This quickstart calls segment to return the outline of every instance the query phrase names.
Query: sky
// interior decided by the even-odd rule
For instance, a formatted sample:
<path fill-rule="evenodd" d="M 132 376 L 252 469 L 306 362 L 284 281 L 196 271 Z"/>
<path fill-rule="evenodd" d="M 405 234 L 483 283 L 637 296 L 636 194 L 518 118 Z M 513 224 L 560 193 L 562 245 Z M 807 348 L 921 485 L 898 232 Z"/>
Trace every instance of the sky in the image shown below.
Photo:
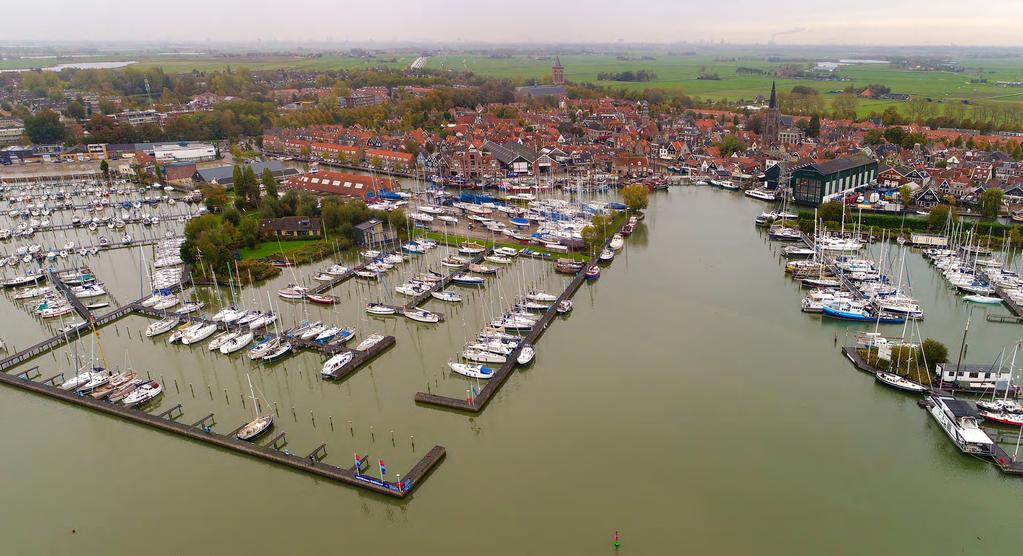
<path fill-rule="evenodd" d="M 1023 46 L 1023 0 L 890 0 L 883 2 L 840 0 L 728 0 L 720 2 L 684 0 L 520 0 L 500 2 L 481 0 L 388 0 L 384 2 L 341 0 L 294 0 L 287 2 L 259 0 L 171 0 L 164 2 L 127 3 L 122 0 L 48 0 L 44 5 L 27 2 L 5 2 L 0 19 L 0 43 L 19 41 L 254 41 L 364 43 L 472 42 L 507 43 L 720 42 L 746 44 L 774 42 L 781 44 Z"/>

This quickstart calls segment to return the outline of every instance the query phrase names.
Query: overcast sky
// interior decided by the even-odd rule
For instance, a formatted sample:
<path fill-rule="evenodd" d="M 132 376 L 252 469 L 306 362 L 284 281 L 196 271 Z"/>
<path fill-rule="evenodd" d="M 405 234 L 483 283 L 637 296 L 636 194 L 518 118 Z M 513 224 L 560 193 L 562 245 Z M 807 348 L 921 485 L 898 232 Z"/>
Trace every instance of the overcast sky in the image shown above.
<path fill-rule="evenodd" d="M 778 44 L 938 44 L 1023 46 L 1023 0 L 889 0 L 877 3 L 860 0 L 554 0 L 476 1 L 458 0 L 388 0 L 384 2 L 340 0 L 178 0 L 136 3 L 120 0 L 51 0 L 41 3 L 19 1 L 5 2 L 0 12 L 0 42 L 12 40 L 80 40 L 295 41 L 410 42 L 414 41 L 553 42 L 642 42 L 721 41 L 733 43 L 767 43 L 774 35 Z"/>

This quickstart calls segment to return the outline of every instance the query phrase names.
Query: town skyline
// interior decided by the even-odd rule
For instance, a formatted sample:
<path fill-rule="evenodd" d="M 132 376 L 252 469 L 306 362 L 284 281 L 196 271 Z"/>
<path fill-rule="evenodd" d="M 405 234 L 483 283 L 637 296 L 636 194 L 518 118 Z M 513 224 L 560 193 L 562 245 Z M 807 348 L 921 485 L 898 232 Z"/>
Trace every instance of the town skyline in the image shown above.
<path fill-rule="evenodd" d="M 109 0 L 95 1 L 94 8 L 105 15 L 100 22 L 82 27 L 80 15 L 69 0 L 56 0 L 52 10 L 36 10 L 24 5 L 8 6 L 0 30 L 6 41 L 102 41 L 263 42 L 402 44 L 430 43 L 527 44 L 612 44 L 618 42 L 655 44 L 696 43 L 864 46 L 1023 46 L 1016 24 L 1023 16 L 1023 5 L 1009 0 L 983 0 L 974 12 L 987 15 L 947 16 L 959 5 L 949 0 L 906 0 L 886 5 L 884 14 L 869 6 L 851 9 L 802 0 L 767 3 L 737 0 L 724 18 L 714 5 L 656 0 L 635 17 L 620 18 L 618 6 L 607 0 L 593 0 L 553 6 L 533 0 L 524 0 L 519 10 L 503 14 L 497 25 L 477 7 L 462 0 L 445 0 L 427 5 L 400 0 L 389 11 L 367 10 L 349 3 L 336 4 L 322 0 L 305 0 L 293 9 L 266 17 L 273 5 L 229 0 L 215 3 L 181 0 L 178 10 L 140 23 L 136 14 Z M 325 14 L 337 20 L 321 29 L 310 24 L 309 13 Z M 545 18 L 530 16 L 542 8 Z M 579 24 L 581 14 L 585 14 L 586 25 Z"/>

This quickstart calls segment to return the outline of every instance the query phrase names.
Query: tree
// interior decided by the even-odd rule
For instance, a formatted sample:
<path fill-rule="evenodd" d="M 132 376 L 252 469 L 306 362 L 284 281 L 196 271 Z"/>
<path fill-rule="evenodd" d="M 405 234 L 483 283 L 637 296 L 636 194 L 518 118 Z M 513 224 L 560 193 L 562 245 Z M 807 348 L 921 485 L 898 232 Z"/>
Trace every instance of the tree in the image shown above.
<path fill-rule="evenodd" d="M 820 135 L 821 126 L 820 115 L 815 114 L 810 117 L 809 123 L 806 129 L 806 133 L 808 137 L 815 138 Z"/>
<path fill-rule="evenodd" d="M 864 134 L 864 143 L 871 145 L 878 145 L 884 143 L 884 137 L 882 131 L 879 129 L 873 129 Z"/>
<path fill-rule="evenodd" d="M 266 196 L 274 199 L 278 198 L 277 182 L 272 173 L 269 167 L 263 169 L 261 180 L 265 190 Z"/>
<path fill-rule="evenodd" d="M 261 235 L 260 225 L 258 220 L 252 218 L 248 218 L 241 221 L 238 230 L 241 242 L 249 248 L 253 248 L 259 243 Z"/>
<path fill-rule="evenodd" d="M 840 201 L 828 201 L 820 205 L 818 211 L 818 218 L 825 222 L 838 222 L 842 220 L 842 215 L 845 207 Z"/>
<path fill-rule="evenodd" d="M 77 100 L 73 100 L 67 104 L 66 111 L 67 116 L 79 120 L 85 119 L 86 115 L 86 110 L 82 103 Z"/>
<path fill-rule="evenodd" d="M 105 179 L 109 179 L 110 175 L 109 165 L 108 161 L 104 159 L 100 164 L 100 170 Z"/>
<path fill-rule="evenodd" d="M 297 207 L 295 213 L 297 216 L 314 217 L 319 216 L 319 210 L 317 200 L 313 195 L 308 192 L 304 191 L 299 194 Z"/>
<path fill-rule="evenodd" d="M 920 364 L 925 364 L 928 369 L 933 372 L 938 363 L 943 363 L 948 361 L 948 349 L 944 344 L 938 341 L 929 338 L 924 340 L 918 354 L 921 358 Z"/>
<path fill-rule="evenodd" d="M 59 114 L 49 109 L 43 109 L 34 115 L 24 120 L 25 133 L 32 142 L 36 144 L 48 144 L 59 143 L 63 141 L 65 136 L 65 126 L 60 120 Z"/>
<path fill-rule="evenodd" d="M 884 136 L 886 140 L 890 143 L 899 145 L 906 134 L 905 130 L 900 127 L 896 126 L 894 127 L 890 127 L 884 131 Z"/>
<path fill-rule="evenodd" d="M 843 93 L 832 99 L 832 110 L 836 118 L 845 119 L 856 119 L 858 104 L 859 100 L 857 96 L 851 93 Z"/>
<path fill-rule="evenodd" d="M 219 212 L 223 210 L 227 204 L 228 199 L 226 190 L 223 186 L 216 184 L 210 184 L 199 187 L 204 197 L 206 207 L 211 212 Z"/>
<path fill-rule="evenodd" d="M 648 205 L 649 189 L 644 185 L 640 183 L 635 183 L 627 186 L 622 189 L 623 200 L 630 211 L 637 212 L 646 209 Z"/>
<path fill-rule="evenodd" d="M 241 213 L 236 209 L 232 207 L 228 207 L 223 210 L 222 216 L 223 222 L 230 222 L 234 226 L 239 226 L 241 222 Z"/>
<path fill-rule="evenodd" d="M 982 217 L 986 219 L 993 220 L 998 217 L 1001 207 L 1004 193 L 1001 189 L 995 188 L 991 188 L 982 192 L 979 198 L 979 206 Z"/>
<path fill-rule="evenodd" d="M 722 156 L 730 156 L 735 153 L 745 151 L 747 147 L 737 135 L 728 134 L 719 142 L 715 145 L 720 149 Z"/>
<path fill-rule="evenodd" d="M 956 222 L 958 219 L 949 205 L 942 204 L 934 207 L 930 210 L 928 217 L 928 227 L 933 230 L 937 230 L 943 228 L 951 215 L 952 221 Z"/>
<path fill-rule="evenodd" d="M 243 174 L 246 185 L 246 196 L 245 203 L 246 207 L 258 207 L 260 200 L 260 196 L 259 183 L 255 175 L 252 165 L 247 164 L 244 169 Z"/>
<path fill-rule="evenodd" d="M 900 202 L 904 211 L 906 209 L 909 207 L 912 200 L 912 190 L 908 184 L 903 184 L 899 189 L 899 194 Z"/>

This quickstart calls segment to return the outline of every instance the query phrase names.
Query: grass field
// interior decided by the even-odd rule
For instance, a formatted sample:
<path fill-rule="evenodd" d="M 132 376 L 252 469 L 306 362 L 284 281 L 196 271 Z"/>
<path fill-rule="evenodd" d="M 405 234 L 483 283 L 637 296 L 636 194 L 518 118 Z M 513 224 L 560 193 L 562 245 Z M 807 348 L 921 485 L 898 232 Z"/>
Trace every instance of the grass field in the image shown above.
<path fill-rule="evenodd" d="M 275 241 L 269 241 L 261 243 L 254 248 L 242 248 L 239 252 L 243 259 L 261 259 L 277 255 L 281 255 L 302 249 L 306 247 L 328 241 L 329 240 L 322 239 L 296 240 L 291 240 L 279 242 Z"/>
<path fill-rule="evenodd" d="M 627 61 L 612 55 L 592 54 L 560 55 L 567 80 L 582 83 L 594 83 L 619 89 L 663 88 L 702 98 L 736 100 L 751 100 L 758 95 L 767 95 L 774 77 L 767 75 L 738 75 L 735 69 L 742 67 L 770 70 L 779 68 L 789 62 L 768 62 L 763 55 L 696 54 L 687 55 L 651 51 L 630 53 Z M 978 100 L 982 99 L 1023 104 L 1023 90 L 996 86 L 994 81 L 1023 81 L 1023 58 L 969 59 L 963 62 L 967 67 L 984 69 L 982 74 L 991 84 L 968 84 L 968 80 L 977 76 L 978 72 L 928 72 L 894 69 L 882 64 L 866 64 L 843 66 L 835 73 L 851 81 L 778 80 L 779 90 L 786 91 L 799 84 L 820 90 L 827 100 L 829 91 L 841 90 L 849 85 L 886 84 L 894 92 L 938 98 Z M 426 68 L 471 71 L 480 75 L 504 78 L 538 78 L 549 75 L 553 58 L 539 59 L 518 55 L 502 58 L 468 54 L 430 57 Z M 642 69 L 651 70 L 657 74 L 657 79 L 649 82 L 617 82 L 596 80 L 599 72 L 637 71 Z M 899 102 L 863 100 L 858 108 L 861 114 L 882 110 L 885 106 Z M 702 68 L 719 75 L 721 80 L 697 80 Z M 643 60 L 639 56 L 648 56 L 654 59 Z"/>

